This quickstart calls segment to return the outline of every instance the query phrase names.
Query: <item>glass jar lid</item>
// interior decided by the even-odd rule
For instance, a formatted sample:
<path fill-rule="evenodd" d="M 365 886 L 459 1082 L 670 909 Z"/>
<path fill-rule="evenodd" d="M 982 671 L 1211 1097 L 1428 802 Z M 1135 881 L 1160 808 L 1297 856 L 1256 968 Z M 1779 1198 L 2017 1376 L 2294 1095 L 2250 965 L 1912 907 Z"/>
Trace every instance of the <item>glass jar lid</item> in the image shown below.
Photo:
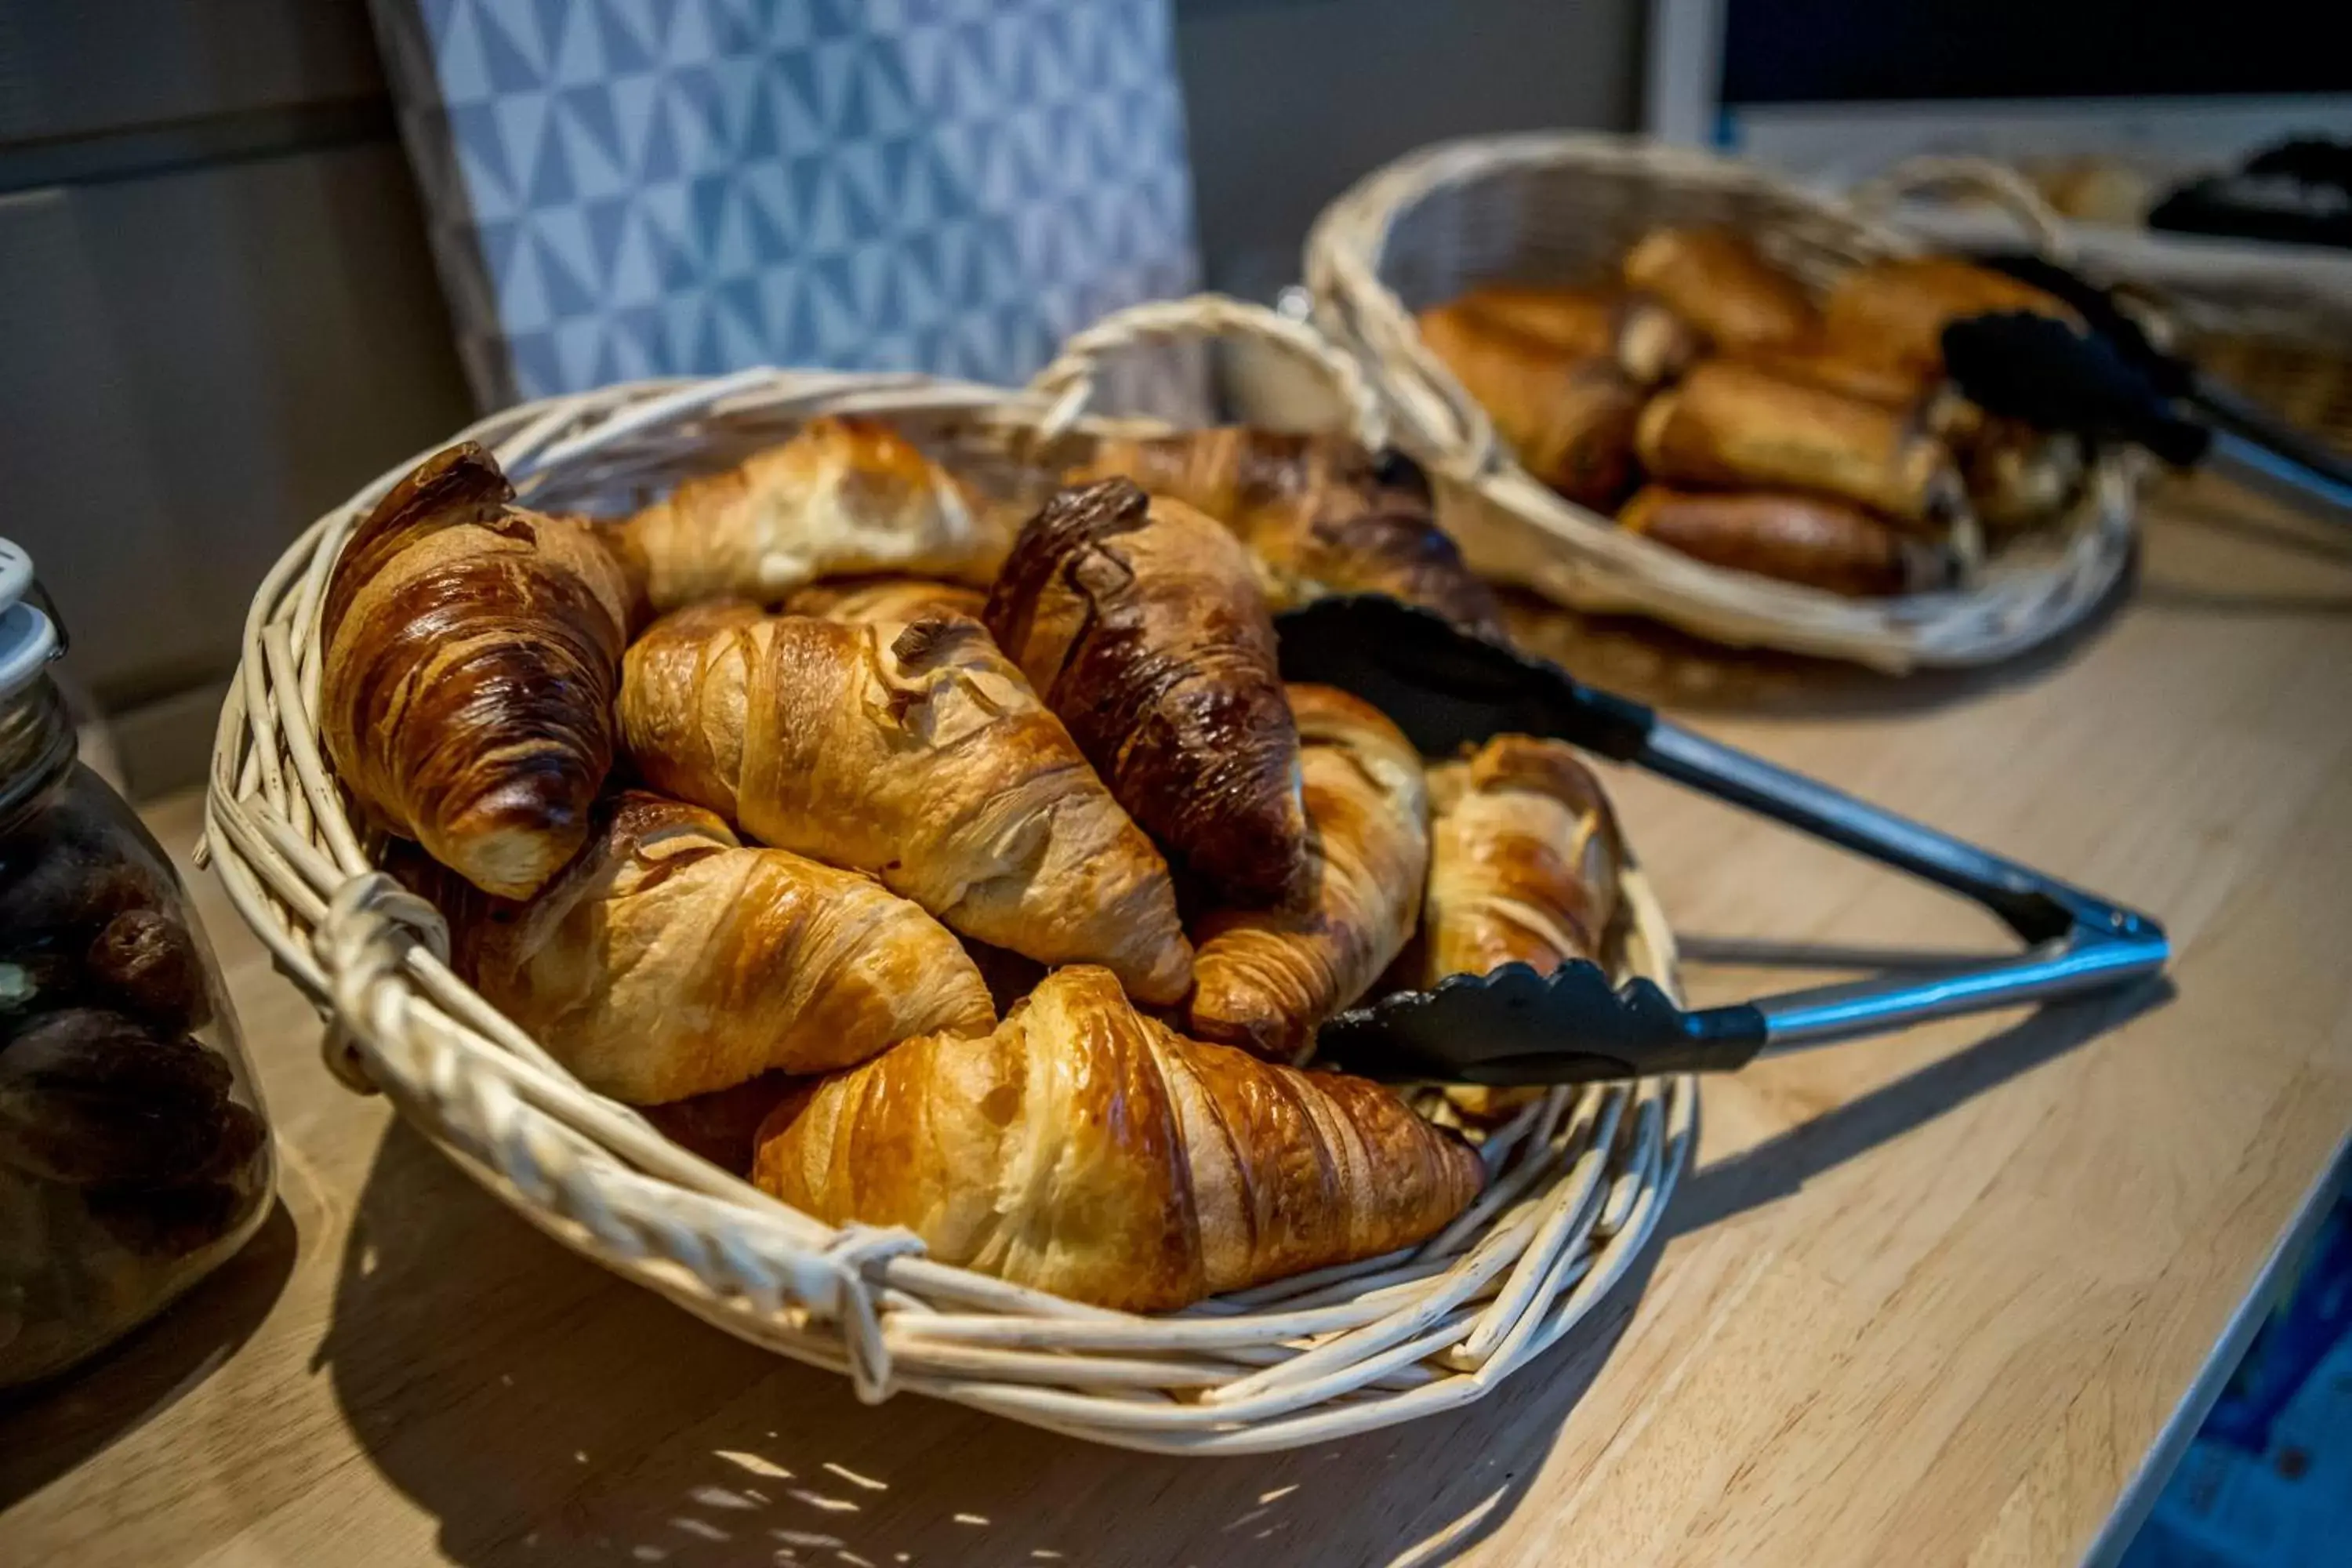
<path fill-rule="evenodd" d="M 34 584 L 32 561 L 23 549 L 5 538 L 0 538 L 0 700 L 31 683 L 59 648 L 56 624 L 44 610 Z"/>

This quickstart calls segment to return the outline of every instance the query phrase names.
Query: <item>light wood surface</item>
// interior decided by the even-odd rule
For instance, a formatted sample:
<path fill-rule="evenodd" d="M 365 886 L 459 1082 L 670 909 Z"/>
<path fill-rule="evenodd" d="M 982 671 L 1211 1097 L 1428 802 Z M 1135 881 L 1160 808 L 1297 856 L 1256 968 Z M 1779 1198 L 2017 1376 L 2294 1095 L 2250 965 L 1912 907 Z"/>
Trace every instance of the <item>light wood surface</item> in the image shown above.
<path fill-rule="evenodd" d="M 1727 668 L 1706 689 L 1750 700 L 1697 718 L 1700 728 L 2159 914 L 2177 942 L 2171 987 L 2031 1016 L 1962 1022 L 1770 1063 L 1706 1086 L 1702 1150 L 1653 1253 L 1585 1332 L 1466 1411 L 1325 1447 L 1247 1461 L 1160 1460 L 1093 1447 L 910 1396 L 864 1408 L 842 1380 L 746 1348 L 545 1241 L 319 1066 L 315 1021 L 202 881 L 286 1157 L 279 1210 L 246 1254 L 173 1314 L 75 1381 L 0 1407 L 0 1562 L 69 1564 L 987 1563 L 2033 1563 L 2074 1562 L 2210 1394 L 2217 1348 L 2332 1167 L 2352 1100 L 2352 541 L 2201 489 L 2159 506 L 2137 603 L 2064 649 L 1993 676 L 1897 684 L 1822 669 Z M 2000 933 L 1969 909 L 1644 779 L 1615 781 L 1633 837 L 1685 937 L 1833 947 L 1994 947 Z M 1696 994 L 1717 1000 L 1805 978 L 1755 964 L 1692 968 Z M 194 800 L 152 814 L 177 851 L 194 837 Z"/>

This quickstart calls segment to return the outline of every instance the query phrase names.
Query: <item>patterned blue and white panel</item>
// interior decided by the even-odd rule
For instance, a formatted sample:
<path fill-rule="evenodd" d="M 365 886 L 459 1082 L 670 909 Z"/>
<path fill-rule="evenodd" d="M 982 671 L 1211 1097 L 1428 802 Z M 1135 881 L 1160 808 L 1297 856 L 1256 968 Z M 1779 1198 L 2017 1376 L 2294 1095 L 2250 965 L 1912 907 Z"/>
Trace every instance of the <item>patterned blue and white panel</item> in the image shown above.
<path fill-rule="evenodd" d="M 1121 304 L 1188 291 L 1197 275 L 1183 121 L 1166 0 L 373 0 L 375 14 L 470 377 L 486 406 L 647 375 L 717 373 L 760 363 L 921 371 L 1006 383 L 1026 379 L 1066 334 Z"/>

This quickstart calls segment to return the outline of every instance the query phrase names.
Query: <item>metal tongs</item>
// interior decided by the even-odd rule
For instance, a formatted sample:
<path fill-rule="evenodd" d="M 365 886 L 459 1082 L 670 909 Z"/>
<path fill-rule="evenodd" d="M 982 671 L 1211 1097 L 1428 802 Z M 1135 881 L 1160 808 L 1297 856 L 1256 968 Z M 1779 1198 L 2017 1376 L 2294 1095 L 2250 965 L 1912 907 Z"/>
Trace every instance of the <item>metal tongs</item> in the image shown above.
<path fill-rule="evenodd" d="M 1927 977 L 1883 977 L 1772 995 L 1732 1005 L 1685 1011 L 1643 978 L 1616 989 L 1595 963 L 1573 962 L 1547 976 L 1515 963 L 1486 975 L 1452 975 L 1427 992 L 1400 992 L 1328 1020 L 1318 1032 L 1318 1056 L 1372 1077 L 1505 1086 L 1597 1081 L 1675 1072 L 1735 1070 L 1760 1056 L 1885 1032 L 1920 1022 L 2072 995 L 2159 973 L 2170 951 L 2156 921 L 1673 724 L 1634 701 L 1583 686 L 1558 667 L 1454 626 L 1436 615 L 1382 596 L 1322 599 L 1278 618 L 1284 678 L 1336 686 L 1379 706 L 1426 755 L 1445 755 L 1504 731 L 1554 738 L 1684 784 L 1958 893 L 1988 909 L 2029 944 L 2017 955 Z"/>
<path fill-rule="evenodd" d="M 2070 430 L 2097 440 L 2137 444 L 2178 468 L 2203 467 L 2273 499 L 2326 520 L 2352 524 L 2352 461 L 2181 356 L 2159 349 L 2107 291 L 2068 269 L 2032 256 L 1996 255 L 1985 263 L 2050 293 L 2075 310 L 2085 330 L 2043 315 L 2002 313 L 1958 320 L 1945 327 L 1941 343 L 1948 370 L 1964 395 L 1985 409 L 2046 430 Z"/>

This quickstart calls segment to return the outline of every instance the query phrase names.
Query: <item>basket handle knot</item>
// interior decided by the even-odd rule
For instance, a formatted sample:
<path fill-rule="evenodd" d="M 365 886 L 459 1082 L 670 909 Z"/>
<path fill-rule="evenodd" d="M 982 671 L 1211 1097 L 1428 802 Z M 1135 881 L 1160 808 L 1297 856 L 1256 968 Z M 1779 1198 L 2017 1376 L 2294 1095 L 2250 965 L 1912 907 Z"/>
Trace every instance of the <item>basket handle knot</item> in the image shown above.
<path fill-rule="evenodd" d="M 922 1253 L 924 1245 L 919 1237 L 902 1228 L 878 1228 L 853 1223 L 843 1227 L 825 1249 L 822 1260 L 834 1278 L 833 1314 L 841 1331 L 854 1389 L 863 1404 L 878 1404 L 891 1393 L 892 1358 L 883 1333 L 867 1271 L 895 1258 Z"/>
<path fill-rule="evenodd" d="M 365 1095 L 378 1091 L 365 1061 L 369 1042 L 396 1035 L 404 1026 L 407 989 L 395 982 L 411 951 L 420 944 L 446 964 L 451 946 L 447 923 L 438 910 L 382 871 L 373 871 L 346 880 L 336 889 L 312 938 L 312 950 L 328 980 L 331 1009 L 321 1047 L 326 1066 L 347 1087 Z"/>

